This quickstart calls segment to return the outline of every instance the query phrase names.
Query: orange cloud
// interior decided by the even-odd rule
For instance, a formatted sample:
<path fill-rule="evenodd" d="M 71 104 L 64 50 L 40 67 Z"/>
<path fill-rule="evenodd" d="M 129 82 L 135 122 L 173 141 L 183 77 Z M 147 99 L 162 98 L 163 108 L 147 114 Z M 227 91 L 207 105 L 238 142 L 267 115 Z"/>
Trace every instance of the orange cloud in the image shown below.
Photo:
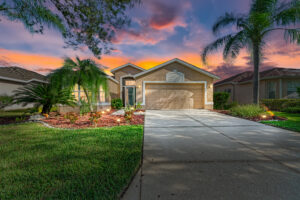
<path fill-rule="evenodd" d="M 62 66 L 63 60 L 64 59 L 50 56 L 35 54 L 26 53 L 19 51 L 8 50 L 4 49 L 0 49 L 0 55 L 1 55 L 0 59 L 5 61 L 11 64 L 12 65 L 19 65 L 28 69 L 38 71 L 45 71 L 42 69 L 55 69 L 61 66 Z"/>

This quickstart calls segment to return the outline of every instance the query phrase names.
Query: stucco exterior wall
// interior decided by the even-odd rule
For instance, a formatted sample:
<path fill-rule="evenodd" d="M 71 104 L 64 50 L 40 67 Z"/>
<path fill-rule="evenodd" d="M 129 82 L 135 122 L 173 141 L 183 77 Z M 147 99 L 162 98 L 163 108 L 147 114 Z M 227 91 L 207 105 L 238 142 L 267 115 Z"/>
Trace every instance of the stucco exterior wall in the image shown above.
<path fill-rule="evenodd" d="M 120 77 L 131 74 L 132 75 L 134 75 L 138 73 L 142 72 L 142 70 L 134 68 L 135 67 L 128 66 L 126 67 L 125 67 L 121 69 L 120 69 L 113 73 L 115 77 L 116 80 L 120 82 Z"/>
<path fill-rule="evenodd" d="M 214 87 L 216 93 L 217 92 L 223 92 L 228 91 L 229 88 L 231 91 L 230 96 L 228 102 L 232 102 L 235 101 L 235 96 L 234 92 L 235 93 L 234 89 L 235 89 L 233 84 L 222 84 L 224 85 L 219 85 Z"/>
<path fill-rule="evenodd" d="M 112 98 L 113 99 L 116 98 L 120 98 L 120 85 L 117 83 L 109 79 L 108 80 L 108 95 L 106 95 L 106 102 L 110 102 Z"/>
<path fill-rule="evenodd" d="M 202 73 L 196 71 L 176 62 L 174 62 L 170 64 L 158 69 L 145 74 L 141 76 L 136 78 L 136 101 L 139 102 L 143 102 L 143 82 L 146 81 L 166 81 L 166 75 L 168 72 L 172 72 L 175 70 L 184 74 L 184 81 L 206 81 L 207 83 L 207 102 L 213 102 L 213 78 L 210 77 Z M 208 109 L 212 108 L 212 105 L 205 105 L 204 108 Z"/>
<path fill-rule="evenodd" d="M 18 89 L 24 86 L 24 84 L 10 81 L 2 80 L 0 80 L 0 96 L 3 95 L 13 96 L 14 92 L 14 90 Z M 5 110 L 11 110 L 22 109 L 31 108 L 35 105 L 32 104 L 29 104 L 25 106 L 23 106 L 20 104 L 15 104 L 10 106 L 9 106 L 4 109 Z"/>

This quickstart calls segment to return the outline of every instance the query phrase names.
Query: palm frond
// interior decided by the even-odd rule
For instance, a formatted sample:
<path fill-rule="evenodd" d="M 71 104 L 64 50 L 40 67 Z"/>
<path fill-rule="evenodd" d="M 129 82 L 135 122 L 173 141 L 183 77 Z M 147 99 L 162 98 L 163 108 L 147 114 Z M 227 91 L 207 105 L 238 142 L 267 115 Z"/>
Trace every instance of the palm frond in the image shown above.
<path fill-rule="evenodd" d="M 244 23 L 244 16 L 240 15 L 241 16 L 238 16 L 232 13 L 224 13 L 226 14 L 218 18 L 216 22 L 214 24 L 212 28 L 213 33 L 216 35 L 220 32 L 221 29 L 227 26 L 232 25 L 236 25 L 238 27 L 242 26 Z"/>
<path fill-rule="evenodd" d="M 230 33 L 229 35 L 227 35 L 218 39 L 205 47 L 202 53 L 201 52 L 202 62 L 205 64 L 207 64 L 207 55 L 208 53 L 218 49 L 219 48 L 225 44 L 232 36 Z"/>
<path fill-rule="evenodd" d="M 251 3 L 250 14 L 249 12 L 250 16 L 252 13 L 273 13 L 275 11 L 278 1 L 279 0 L 253 0 L 252 5 Z"/>
<path fill-rule="evenodd" d="M 284 34 L 286 41 L 287 41 L 291 43 L 297 43 L 299 46 L 300 42 L 300 28 L 296 29 L 286 29 Z"/>
<path fill-rule="evenodd" d="M 275 20 L 276 25 L 282 26 L 286 26 L 291 24 L 295 25 L 300 22 L 300 1 L 298 0 L 294 0 L 291 2 L 285 3 L 281 5 L 278 9 L 278 11 L 274 17 L 274 22 Z"/>
<path fill-rule="evenodd" d="M 231 56 L 231 58 L 235 59 L 238 55 L 239 54 L 241 49 L 246 46 L 247 42 L 247 37 L 245 33 L 245 31 L 240 31 L 229 39 L 226 43 L 223 52 L 223 58 L 226 59 L 227 59 L 230 54 Z"/>

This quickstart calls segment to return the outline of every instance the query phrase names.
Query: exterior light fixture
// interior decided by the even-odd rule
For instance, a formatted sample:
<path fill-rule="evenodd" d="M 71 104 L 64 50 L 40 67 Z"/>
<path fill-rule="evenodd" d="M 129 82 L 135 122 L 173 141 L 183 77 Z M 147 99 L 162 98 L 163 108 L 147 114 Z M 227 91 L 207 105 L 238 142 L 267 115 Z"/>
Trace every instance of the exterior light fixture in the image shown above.
<path fill-rule="evenodd" d="M 265 115 L 260 116 L 265 119 L 267 116 Z"/>

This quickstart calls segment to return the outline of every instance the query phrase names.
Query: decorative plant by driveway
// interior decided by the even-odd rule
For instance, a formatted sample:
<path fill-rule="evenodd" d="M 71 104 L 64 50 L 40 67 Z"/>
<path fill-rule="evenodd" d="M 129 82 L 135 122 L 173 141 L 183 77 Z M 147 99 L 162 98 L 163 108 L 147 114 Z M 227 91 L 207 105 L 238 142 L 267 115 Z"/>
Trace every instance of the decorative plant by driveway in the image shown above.
<path fill-rule="evenodd" d="M 82 88 L 86 98 L 87 102 L 90 107 L 90 111 L 94 111 L 94 106 L 96 102 L 97 104 L 100 88 L 103 87 L 104 91 L 107 91 L 107 80 L 106 75 L 93 60 L 89 59 L 80 60 L 80 58 L 76 57 L 75 61 L 70 58 L 66 58 L 64 61 L 64 64 L 62 68 L 56 70 L 49 75 L 52 83 L 55 84 L 56 88 L 67 88 L 72 91 L 76 84 L 81 88 Z"/>

